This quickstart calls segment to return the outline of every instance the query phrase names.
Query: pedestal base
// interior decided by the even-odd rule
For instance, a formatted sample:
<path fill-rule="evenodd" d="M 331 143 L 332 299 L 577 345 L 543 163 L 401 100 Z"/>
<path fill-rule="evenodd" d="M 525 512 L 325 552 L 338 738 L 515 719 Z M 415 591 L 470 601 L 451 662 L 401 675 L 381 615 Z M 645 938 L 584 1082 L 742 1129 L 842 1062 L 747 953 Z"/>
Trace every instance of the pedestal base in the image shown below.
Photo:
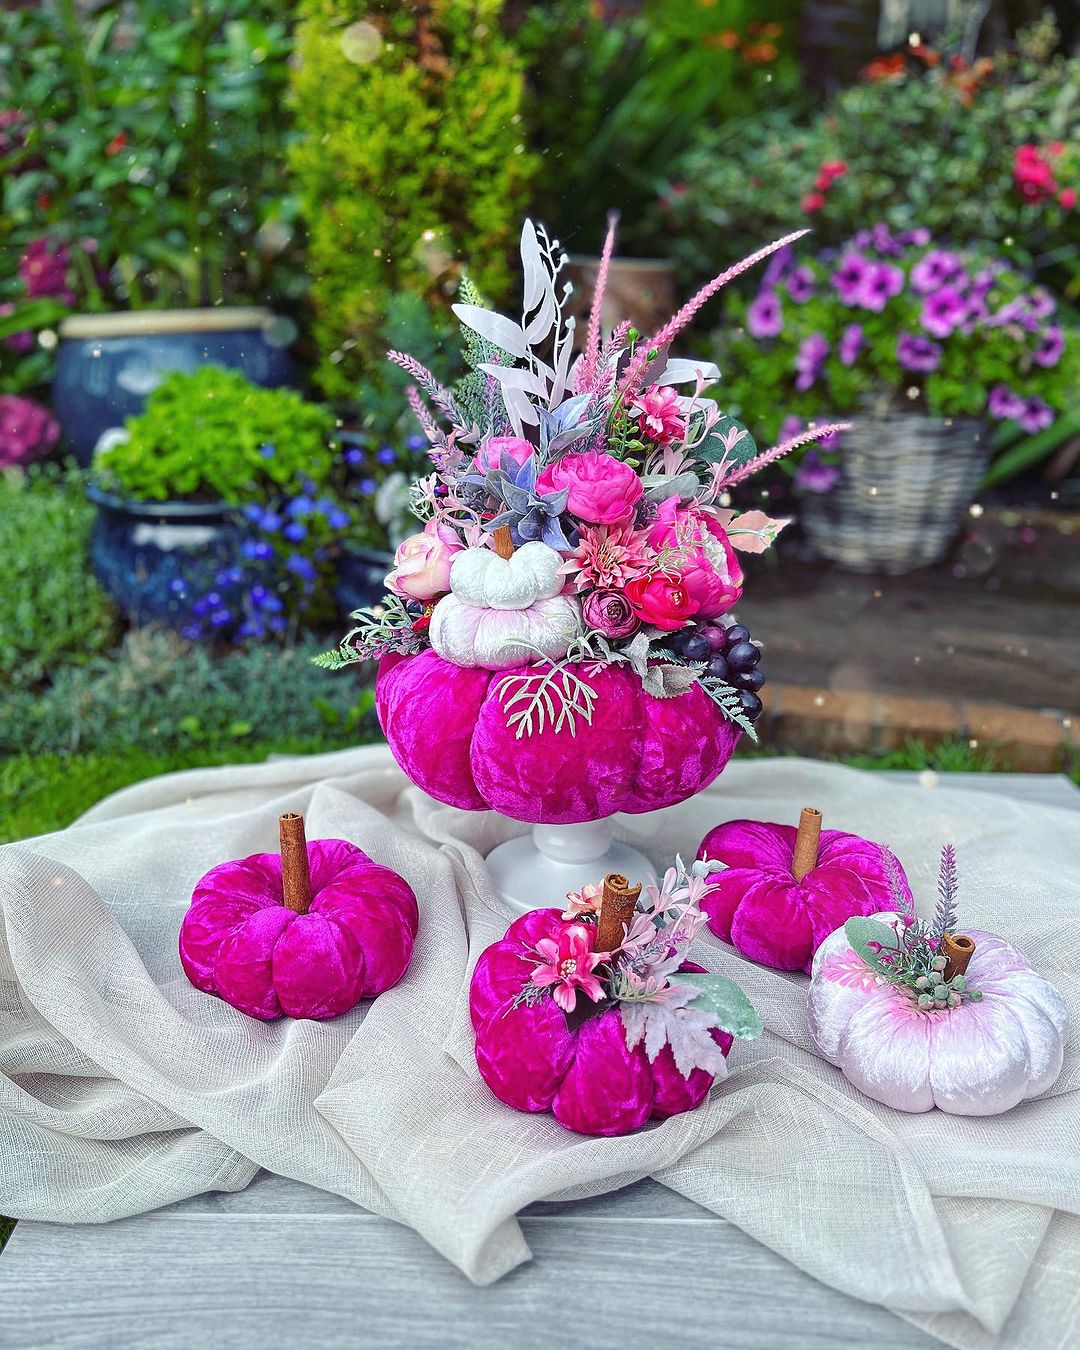
<path fill-rule="evenodd" d="M 486 858 L 497 891 L 508 905 L 518 913 L 553 906 L 564 908 L 566 892 L 579 890 L 583 884 L 602 881 L 605 874 L 615 872 L 644 885 L 656 880 L 653 869 L 646 856 L 637 850 L 614 841 L 610 820 L 582 824 L 534 826 L 531 833 L 497 846 Z"/>

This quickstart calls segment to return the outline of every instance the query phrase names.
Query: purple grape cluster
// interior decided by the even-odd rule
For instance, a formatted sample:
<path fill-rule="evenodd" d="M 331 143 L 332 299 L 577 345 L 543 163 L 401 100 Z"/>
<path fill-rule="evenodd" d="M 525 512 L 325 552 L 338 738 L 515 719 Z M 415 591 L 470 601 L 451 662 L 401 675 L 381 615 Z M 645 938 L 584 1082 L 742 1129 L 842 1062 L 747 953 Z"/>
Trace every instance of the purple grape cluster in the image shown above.
<path fill-rule="evenodd" d="M 755 722 L 764 708 L 758 693 L 766 682 L 760 666 L 761 649 L 751 641 L 749 630 L 742 624 L 724 625 L 723 620 L 717 619 L 708 624 L 676 630 L 667 640 L 667 647 L 685 662 L 706 662 L 705 674 L 737 689 L 744 712 L 750 722 Z"/>

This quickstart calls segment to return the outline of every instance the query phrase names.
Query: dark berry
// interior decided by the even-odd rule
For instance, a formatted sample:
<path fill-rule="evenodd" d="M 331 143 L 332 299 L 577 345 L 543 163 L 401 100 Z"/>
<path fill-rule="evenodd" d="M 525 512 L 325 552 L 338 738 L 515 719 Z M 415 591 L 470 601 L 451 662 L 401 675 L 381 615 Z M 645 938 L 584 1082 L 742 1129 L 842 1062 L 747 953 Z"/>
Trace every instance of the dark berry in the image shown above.
<path fill-rule="evenodd" d="M 730 670 L 738 672 L 747 671 L 758 663 L 760 659 L 760 650 L 753 644 L 747 641 L 740 641 L 727 648 L 726 657 Z"/>
<path fill-rule="evenodd" d="M 684 660 L 693 662 L 707 660 L 712 652 L 706 634 L 699 632 L 692 632 L 683 641 L 681 654 Z"/>
<path fill-rule="evenodd" d="M 728 666 L 726 661 L 723 655 L 717 654 L 709 660 L 706 672 L 708 675 L 722 681 L 727 681 L 729 677 Z"/>
<path fill-rule="evenodd" d="M 684 628 L 669 633 L 664 640 L 664 644 L 675 656 L 684 656 L 684 645 L 686 641 L 693 633 L 692 629 Z"/>
<path fill-rule="evenodd" d="M 735 624 L 726 629 L 726 638 L 728 645 L 747 642 L 750 637 L 749 629 L 740 624 Z"/>
<path fill-rule="evenodd" d="M 721 625 L 714 625 L 708 627 L 703 630 L 711 648 L 715 653 L 723 650 L 727 643 L 727 630 Z"/>
<path fill-rule="evenodd" d="M 755 693 L 748 691 L 741 691 L 739 697 L 744 712 L 750 721 L 754 722 L 763 710 L 762 700 Z"/>
<path fill-rule="evenodd" d="M 759 666 L 743 672 L 737 676 L 735 681 L 739 688 L 752 692 L 756 692 L 765 684 L 765 676 Z"/>

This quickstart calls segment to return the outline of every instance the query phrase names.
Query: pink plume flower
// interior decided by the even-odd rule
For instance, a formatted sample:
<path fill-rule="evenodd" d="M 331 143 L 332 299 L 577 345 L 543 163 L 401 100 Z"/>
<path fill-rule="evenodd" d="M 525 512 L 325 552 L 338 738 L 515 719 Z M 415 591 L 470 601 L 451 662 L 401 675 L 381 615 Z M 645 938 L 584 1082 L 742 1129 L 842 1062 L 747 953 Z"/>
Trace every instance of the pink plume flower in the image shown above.
<path fill-rule="evenodd" d="M 641 435 L 662 447 L 684 438 L 686 431 L 686 422 L 679 407 L 679 398 L 674 388 L 652 385 L 642 392 L 630 406 L 629 416 L 636 421 Z"/>
<path fill-rule="evenodd" d="M 563 930 L 557 939 L 545 938 L 537 942 L 535 950 L 541 960 L 532 973 L 532 983 L 541 988 L 551 987 L 555 1003 L 567 1013 L 573 1012 L 576 1004 L 578 988 L 596 1003 L 604 998 L 604 990 L 598 978 L 591 972 L 611 954 L 594 952 L 595 928 L 575 924 Z"/>

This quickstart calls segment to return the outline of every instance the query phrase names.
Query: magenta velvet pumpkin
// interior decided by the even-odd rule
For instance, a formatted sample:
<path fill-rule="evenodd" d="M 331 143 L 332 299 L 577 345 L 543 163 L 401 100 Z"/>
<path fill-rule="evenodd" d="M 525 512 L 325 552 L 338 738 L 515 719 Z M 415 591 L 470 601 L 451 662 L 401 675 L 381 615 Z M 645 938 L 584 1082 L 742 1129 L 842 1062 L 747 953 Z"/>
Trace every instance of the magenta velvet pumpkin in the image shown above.
<path fill-rule="evenodd" d="M 184 972 L 197 988 L 216 995 L 248 1015 L 268 1021 L 283 1015 L 299 1018 L 327 1019 L 348 1011 L 362 999 L 379 994 L 399 981 L 409 964 L 419 920 L 415 895 L 405 880 L 347 841 L 330 839 L 307 842 L 311 899 L 307 913 L 298 913 L 284 904 L 281 855 L 266 852 L 216 866 L 197 883 L 180 931 L 179 950 Z"/>
<path fill-rule="evenodd" d="M 878 844 L 844 831 L 821 830 L 815 865 L 797 881 L 793 868 L 798 830 L 793 826 L 738 819 L 720 825 L 706 835 L 696 856 L 725 863 L 727 869 L 710 875 L 713 888 L 702 901 L 712 932 L 750 959 L 780 969 L 810 971 L 817 947 L 851 916 L 871 915 L 897 904 L 894 881 L 903 900 L 912 899 L 903 868 L 892 853 Z"/>
<path fill-rule="evenodd" d="M 513 1003 L 530 979 L 536 942 L 574 926 L 555 909 L 540 909 L 516 919 L 502 939 L 485 950 L 475 966 L 470 991 L 470 1013 L 476 1036 L 476 1059 L 482 1077 L 494 1095 L 509 1106 L 528 1112 L 551 1111 L 564 1127 L 586 1135 L 614 1136 L 631 1133 L 650 1120 L 662 1120 L 700 1105 L 713 1083 L 713 1074 L 697 1068 L 686 1079 L 676 1067 L 670 1046 L 665 1045 L 651 1065 L 641 1044 L 627 1050 L 621 1014 L 616 1006 L 585 1018 L 566 1015 L 550 998 L 533 1004 Z M 733 1041 L 727 1033 L 714 1029 L 712 1036 L 726 1056 Z M 682 969 L 700 972 L 702 968 L 688 963 Z"/>
<path fill-rule="evenodd" d="M 392 752 L 409 778 L 435 799 L 466 810 L 493 809 L 525 823 L 564 824 L 604 819 L 618 812 L 645 813 L 686 800 L 709 785 L 728 763 L 740 733 L 698 686 L 672 698 L 658 699 L 645 692 L 637 675 L 619 666 L 575 668 L 598 694 L 590 723 L 578 718 L 574 735 L 565 726 L 556 733 L 549 720 L 543 729 L 517 739 L 496 689 L 501 679 L 519 672 L 460 668 L 428 650 L 411 657 L 390 656 L 381 662 L 376 689 L 378 715 Z"/>

